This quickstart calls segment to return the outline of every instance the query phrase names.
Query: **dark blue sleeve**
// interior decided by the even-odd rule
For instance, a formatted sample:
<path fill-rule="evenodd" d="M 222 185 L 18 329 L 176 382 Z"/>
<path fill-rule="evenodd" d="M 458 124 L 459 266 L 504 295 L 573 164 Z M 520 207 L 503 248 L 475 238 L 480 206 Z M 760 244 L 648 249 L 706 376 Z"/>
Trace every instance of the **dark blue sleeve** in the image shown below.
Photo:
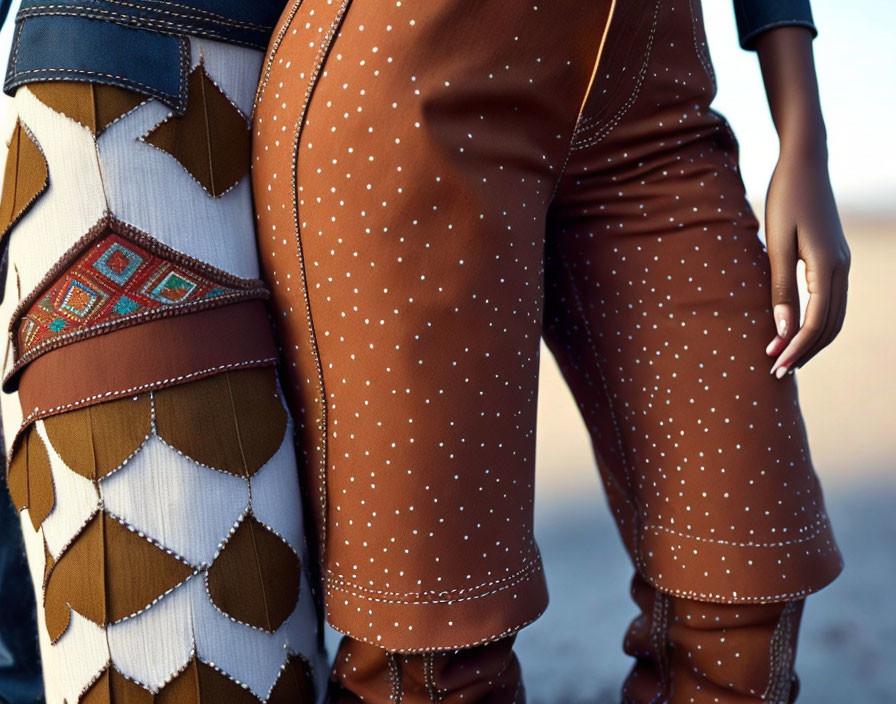
<path fill-rule="evenodd" d="M 0 0 L 0 29 L 3 26 L 9 13 L 10 8 L 12 0 Z"/>
<path fill-rule="evenodd" d="M 734 0 L 734 6 L 740 43 L 743 48 L 749 50 L 755 49 L 754 42 L 755 38 L 764 31 L 781 26 L 804 26 L 812 32 L 813 39 L 817 34 L 817 29 L 814 23 L 809 0 Z"/>

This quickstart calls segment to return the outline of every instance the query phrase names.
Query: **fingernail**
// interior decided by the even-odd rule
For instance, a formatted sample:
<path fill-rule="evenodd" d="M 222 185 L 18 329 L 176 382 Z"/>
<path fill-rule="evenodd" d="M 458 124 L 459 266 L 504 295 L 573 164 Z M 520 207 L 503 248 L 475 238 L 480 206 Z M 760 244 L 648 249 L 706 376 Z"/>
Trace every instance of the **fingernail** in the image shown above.
<path fill-rule="evenodd" d="M 776 347 L 781 342 L 780 338 L 776 337 L 768 344 L 765 350 L 767 355 L 773 355 Z"/>
<path fill-rule="evenodd" d="M 786 365 L 778 368 L 775 373 L 776 377 L 776 378 L 781 379 L 789 370 L 787 366 Z"/>
<path fill-rule="evenodd" d="M 777 323 L 777 327 L 778 335 L 782 338 L 786 337 L 787 329 L 787 325 L 786 321 L 783 317 L 778 319 Z"/>

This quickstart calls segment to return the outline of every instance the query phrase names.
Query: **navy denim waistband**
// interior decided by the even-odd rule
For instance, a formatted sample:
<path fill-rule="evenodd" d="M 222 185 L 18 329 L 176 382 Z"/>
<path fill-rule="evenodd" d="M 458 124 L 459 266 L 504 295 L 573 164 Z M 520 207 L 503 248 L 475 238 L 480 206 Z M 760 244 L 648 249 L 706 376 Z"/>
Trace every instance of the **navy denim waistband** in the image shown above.
<path fill-rule="evenodd" d="M 121 86 L 161 100 L 179 112 L 186 108 L 186 73 L 189 62 L 188 36 L 197 36 L 264 50 L 286 0 L 22 0 L 16 19 L 16 28 L 4 88 L 7 94 L 13 94 L 17 86 L 37 81 L 68 80 L 100 82 Z M 10 0 L 1 0 L 0 11 L 8 12 Z"/>

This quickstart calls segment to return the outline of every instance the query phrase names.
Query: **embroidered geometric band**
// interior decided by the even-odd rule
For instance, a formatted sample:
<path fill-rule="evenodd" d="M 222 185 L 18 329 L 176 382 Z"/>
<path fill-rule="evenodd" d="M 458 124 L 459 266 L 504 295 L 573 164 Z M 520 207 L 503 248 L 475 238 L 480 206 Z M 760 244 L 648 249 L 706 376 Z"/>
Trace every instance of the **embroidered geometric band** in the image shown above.
<path fill-rule="evenodd" d="M 192 259 L 127 226 L 107 220 L 87 247 L 83 240 L 56 268 L 31 297 L 22 302 L 13 318 L 16 361 L 10 376 L 36 357 L 54 348 L 91 336 L 136 323 L 254 298 L 266 298 L 268 293 L 262 281 L 239 278 Z"/>

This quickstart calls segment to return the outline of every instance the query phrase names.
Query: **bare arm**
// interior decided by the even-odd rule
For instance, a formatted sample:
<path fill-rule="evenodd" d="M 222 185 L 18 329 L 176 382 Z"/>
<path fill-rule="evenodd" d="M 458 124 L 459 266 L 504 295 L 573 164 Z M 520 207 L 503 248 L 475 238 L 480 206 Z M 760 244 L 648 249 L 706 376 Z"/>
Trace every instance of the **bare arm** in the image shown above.
<path fill-rule="evenodd" d="M 804 27 L 787 26 L 768 30 L 757 37 L 755 42 L 772 116 L 780 140 L 780 154 L 768 191 L 766 205 L 766 236 L 772 275 L 772 302 L 778 335 L 768 344 L 767 353 L 776 359 L 771 370 L 780 378 L 788 371 L 802 366 L 834 339 L 841 329 L 845 317 L 850 253 L 841 225 L 828 174 L 826 133 L 820 106 L 812 49 L 812 34 Z M 797 259 L 805 261 L 807 285 L 810 296 L 803 325 L 799 326 L 799 302 L 796 275 Z"/>

